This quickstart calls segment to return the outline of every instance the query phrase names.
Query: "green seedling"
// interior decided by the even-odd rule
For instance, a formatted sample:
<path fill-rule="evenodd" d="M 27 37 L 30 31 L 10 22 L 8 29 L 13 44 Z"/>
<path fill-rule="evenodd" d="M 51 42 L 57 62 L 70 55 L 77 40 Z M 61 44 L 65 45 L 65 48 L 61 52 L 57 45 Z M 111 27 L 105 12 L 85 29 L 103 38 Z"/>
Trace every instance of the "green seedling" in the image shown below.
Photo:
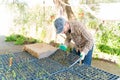
<path fill-rule="evenodd" d="M 3 78 L 2 76 L 2 80 L 5 80 L 4 76 Z"/>
<path fill-rule="evenodd" d="M 13 78 L 16 78 L 16 74 L 14 70 L 12 70 Z"/>

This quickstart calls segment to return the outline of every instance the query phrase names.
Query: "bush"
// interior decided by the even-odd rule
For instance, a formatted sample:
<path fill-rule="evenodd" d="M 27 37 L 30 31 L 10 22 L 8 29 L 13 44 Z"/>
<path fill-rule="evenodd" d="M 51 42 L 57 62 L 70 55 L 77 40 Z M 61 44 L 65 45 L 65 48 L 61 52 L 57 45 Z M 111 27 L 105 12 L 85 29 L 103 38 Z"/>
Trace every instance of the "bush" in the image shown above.
<path fill-rule="evenodd" d="M 96 40 L 97 50 L 100 50 L 102 52 L 115 55 L 120 55 L 120 38 L 119 33 L 120 31 L 118 26 L 111 22 L 112 23 L 107 24 L 109 23 L 99 25 L 99 30 L 97 34 L 96 35 Z"/>
<path fill-rule="evenodd" d="M 98 24 L 96 20 L 90 20 L 90 22 L 88 24 L 89 27 L 93 29 L 97 29 Z"/>
<path fill-rule="evenodd" d="M 17 39 L 15 42 L 16 45 L 20 45 L 24 44 L 25 40 L 25 37 L 22 36 L 18 38 Z"/>
<path fill-rule="evenodd" d="M 19 39 L 20 35 L 16 34 L 12 34 L 12 35 L 6 37 L 5 41 L 7 42 L 16 41 L 18 37 Z"/>
<path fill-rule="evenodd" d="M 5 41 L 8 42 L 9 42 L 13 41 L 15 45 L 19 45 L 26 44 L 36 43 L 38 41 L 36 39 L 30 38 L 20 35 L 16 34 L 11 34 L 13 35 L 7 36 Z"/>
<path fill-rule="evenodd" d="M 101 52 L 112 54 L 120 55 L 120 49 L 110 47 L 110 46 L 102 44 L 100 44 L 99 43 L 98 48 Z"/>

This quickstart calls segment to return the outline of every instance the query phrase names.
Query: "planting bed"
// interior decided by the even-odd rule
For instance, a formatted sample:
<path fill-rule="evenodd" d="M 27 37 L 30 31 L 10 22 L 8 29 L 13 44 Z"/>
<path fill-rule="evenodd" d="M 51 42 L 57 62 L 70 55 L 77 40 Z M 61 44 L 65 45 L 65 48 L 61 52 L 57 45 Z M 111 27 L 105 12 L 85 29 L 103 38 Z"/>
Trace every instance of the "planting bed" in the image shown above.
<path fill-rule="evenodd" d="M 55 53 L 47 58 L 42 59 L 38 59 L 32 56 L 26 52 L 21 52 L 10 54 L 8 54 L 0 55 L 0 80 L 116 80 L 120 77 L 119 76 L 109 73 L 94 67 L 90 66 L 83 65 L 77 64 L 68 70 L 67 71 L 67 67 L 71 64 L 78 58 L 79 58 L 78 56 L 74 54 L 66 53 L 64 51 L 58 50 Z M 13 66 L 9 67 L 9 60 L 11 57 L 13 58 L 12 65 Z M 64 71 L 54 74 L 57 71 L 63 70 L 64 68 Z"/>

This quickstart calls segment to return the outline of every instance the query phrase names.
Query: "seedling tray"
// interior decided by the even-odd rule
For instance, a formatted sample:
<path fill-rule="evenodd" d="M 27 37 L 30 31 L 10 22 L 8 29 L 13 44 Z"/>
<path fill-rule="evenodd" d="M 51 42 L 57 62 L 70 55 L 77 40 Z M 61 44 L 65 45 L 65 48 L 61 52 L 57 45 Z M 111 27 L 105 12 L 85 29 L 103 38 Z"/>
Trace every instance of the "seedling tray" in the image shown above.
<path fill-rule="evenodd" d="M 49 58 L 57 62 L 58 62 L 63 65 L 68 67 L 70 65 L 74 63 L 79 57 L 78 55 L 70 53 L 66 53 L 66 52 L 58 49 L 53 55 L 49 56 Z"/>
<path fill-rule="evenodd" d="M 46 79 L 51 80 L 84 80 L 84 77 L 83 79 L 84 76 L 80 76 L 76 74 L 72 71 L 71 70 L 67 70 L 62 72 L 61 72 L 51 76 Z M 86 77 L 85 79 L 87 79 Z"/>
<path fill-rule="evenodd" d="M 117 80 L 120 76 L 115 75 L 102 70 L 91 66 L 83 65 L 76 65 L 71 68 L 71 69 L 74 73 L 75 71 L 75 74 L 82 76 L 86 77 L 84 78 L 86 79 L 87 78 L 89 80 L 89 79 L 92 80 Z"/>
<path fill-rule="evenodd" d="M 67 69 L 69 65 L 73 63 L 73 62 L 79 57 L 74 54 L 68 54 L 63 51 L 58 50 L 58 51 L 54 52 L 56 53 L 47 58 L 42 59 L 38 59 L 30 55 L 29 53 L 25 52 L 21 52 L 10 54 L 8 54 L 0 55 L 0 80 L 117 80 L 120 76 L 119 76 L 109 73 L 97 68 L 91 66 L 83 65 L 76 64 L 76 65 L 69 69 Z M 12 62 L 13 62 L 11 67 L 9 67 L 9 60 L 12 56 L 13 60 Z M 54 73 L 58 71 L 63 70 L 63 69 L 65 70 L 55 74 Z M 59 59 L 56 59 L 57 58 Z M 67 62 L 64 62 L 65 61 Z M 52 74 L 54 75 L 51 75 Z"/>

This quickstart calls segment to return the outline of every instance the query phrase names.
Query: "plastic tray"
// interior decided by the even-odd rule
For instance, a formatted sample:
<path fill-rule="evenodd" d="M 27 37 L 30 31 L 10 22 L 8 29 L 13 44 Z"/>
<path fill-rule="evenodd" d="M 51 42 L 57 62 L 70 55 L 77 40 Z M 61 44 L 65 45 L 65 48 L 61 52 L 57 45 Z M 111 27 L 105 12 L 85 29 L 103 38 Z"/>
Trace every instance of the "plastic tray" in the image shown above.
<path fill-rule="evenodd" d="M 60 60 L 63 58 L 59 58 L 59 60 L 55 59 L 54 57 L 58 55 L 55 55 L 55 54 L 47 58 L 42 59 L 38 59 L 32 56 L 26 52 L 18 52 L 20 53 L 8 54 L 0 55 L 0 80 L 117 80 L 120 76 L 115 75 L 104 71 L 94 67 L 85 65 L 79 65 L 77 64 L 68 70 L 67 69 L 68 66 L 64 64 L 63 63 L 62 65 Z M 65 57 L 66 61 L 70 64 L 74 63 L 72 61 L 76 60 L 76 55 L 72 54 L 68 55 L 65 55 L 68 57 Z M 9 67 L 9 61 L 10 57 L 13 57 L 13 63 L 11 67 Z M 63 70 L 65 71 L 57 73 L 53 75 L 50 74 L 52 74 L 56 72 L 56 71 Z"/>
<path fill-rule="evenodd" d="M 92 80 L 117 80 L 120 76 L 115 75 L 102 70 L 91 66 L 83 65 L 76 65 L 72 67 L 71 70 L 73 71 L 78 75 L 84 76 L 84 77 L 89 79 Z"/>

